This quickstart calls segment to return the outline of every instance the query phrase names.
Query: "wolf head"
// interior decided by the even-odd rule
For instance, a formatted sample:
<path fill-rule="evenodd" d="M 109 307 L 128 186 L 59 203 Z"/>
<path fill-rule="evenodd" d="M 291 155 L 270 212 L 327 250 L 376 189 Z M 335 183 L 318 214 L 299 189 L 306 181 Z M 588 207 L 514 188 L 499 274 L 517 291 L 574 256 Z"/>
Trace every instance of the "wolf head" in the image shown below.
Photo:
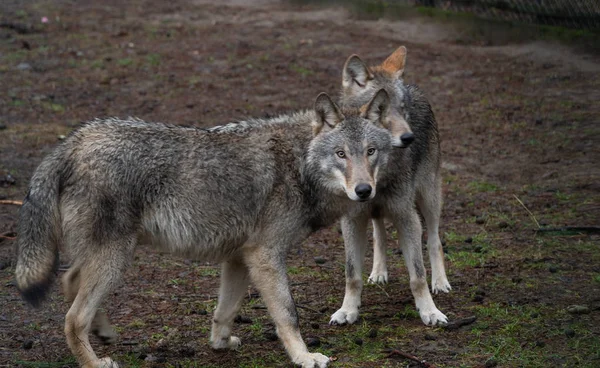
<path fill-rule="evenodd" d="M 402 45 L 380 65 L 370 68 L 356 55 L 350 56 L 344 65 L 341 98 L 341 104 L 366 109 L 370 100 L 380 89 L 384 89 L 388 94 L 390 99 L 390 111 L 389 116 L 381 122 L 392 134 L 392 145 L 396 147 L 407 147 L 414 139 L 414 135 L 407 121 L 409 117 L 404 107 L 408 96 L 402 79 L 406 58 L 407 49 Z"/>
<path fill-rule="evenodd" d="M 345 194 L 353 201 L 366 201 L 374 198 L 378 179 L 387 164 L 388 156 L 392 148 L 390 131 L 384 127 L 383 120 L 389 117 L 389 96 L 385 90 L 380 90 L 371 100 L 364 109 L 348 109 L 342 110 L 324 93 L 320 94 L 315 103 L 316 118 L 312 123 L 314 137 L 311 142 L 307 158 L 308 164 L 318 170 L 320 182 L 335 193 Z"/>

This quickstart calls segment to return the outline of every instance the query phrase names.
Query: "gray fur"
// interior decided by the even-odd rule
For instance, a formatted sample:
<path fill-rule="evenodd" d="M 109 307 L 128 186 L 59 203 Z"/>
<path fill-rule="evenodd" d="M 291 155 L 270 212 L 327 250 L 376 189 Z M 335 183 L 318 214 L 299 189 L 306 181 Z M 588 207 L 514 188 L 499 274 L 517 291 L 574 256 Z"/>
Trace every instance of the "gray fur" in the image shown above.
<path fill-rule="evenodd" d="M 351 213 L 342 220 L 346 248 L 347 266 L 353 270 L 346 281 L 346 293 L 342 307 L 332 315 L 331 324 L 354 323 L 358 316 L 362 287 L 362 273 L 366 243 L 356 241 L 356 226 L 365 227 L 369 217 L 373 218 L 374 230 L 374 263 L 369 282 L 387 282 L 386 245 L 384 218 L 390 220 L 398 230 L 400 244 L 410 276 L 411 287 L 420 316 L 425 324 L 445 323 L 447 318 L 436 308 L 428 288 L 421 246 L 421 225 L 415 207 L 415 203 L 427 221 L 428 245 L 432 267 L 432 288 L 434 292 L 451 290 L 446 277 L 438 232 L 441 204 L 440 144 L 436 120 L 428 100 L 416 86 L 405 85 L 401 78 L 406 50 L 402 46 L 379 67 L 367 68 L 356 55 L 349 57 L 345 67 L 352 70 L 344 72 L 340 102 L 342 106 L 357 108 L 366 106 L 376 100 L 375 91 L 383 89 L 388 93 L 390 101 L 388 117 L 384 123 L 397 138 L 405 132 L 412 132 L 416 139 L 407 147 L 394 149 L 390 157 L 386 175 L 378 184 L 378 196 L 370 204 L 371 208 L 364 213 Z M 367 75 L 371 77 L 363 83 L 348 83 L 347 75 Z M 362 66 L 368 70 L 362 71 L 356 70 Z"/>
<path fill-rule="evenodd" d="M 297 316 L 286 278 L 285 256 L 288 248 L 298 244 L 317 228 L 329 225 L 346 213 L 358 210 L 365 205 L 351 200 L 352 185 L 359 180 L 348 171 L 342 184 L 337 171 L 345 168 L 335 151 L 341 147 L 348 148 L 348 159 L 365 162 L 365 142 L 378 150 L 362 170 L 383 175 L 391 149 L 390 131 L 361 117 L 356 109 L 339 110 L 327 96 L 320 96 L 315 111 L 305 111 L 264 120 L 256 119 L 208 129 L 188 128 L 159 123 L 149 123 L 133 118 L 122 120 L 114 118 L 90 121 L 75 131 L 42 162 L 34 174 L 20 214 L 16 275 L 17 285 L 28 301 L 38 302 L 47 290 L 60 246 L 72 256 L 73 264 L 63 279 L 67 299 L 74 302 L 67 315 L 65 329 L 69 346 L 82 366 L 91 368 L 114 363 L 109 358 L 97 359 L 89 343 L 87 332 L 92 324 L 107 338 L 114 338 L 114 332 L 97 308 L 124 271 L 140 237 L 171 252 L 193 258 L 223 262 L 222 285 L 211 336 L 213 348 L 236 348 L 240 340 L 230 334 L 233 320 L 241 304 L 247 282 L 252 280 L 263 296 L 287 351 L 294 362 L 304 367 L 325 367 L 329 359 L 321 354 L 309 354 L 300 337 Z M 313 127 L 327 124 L 327 128 L 315 133 Z M 326 111 L 336 111 L 337 118 L 331 120 Z"/>

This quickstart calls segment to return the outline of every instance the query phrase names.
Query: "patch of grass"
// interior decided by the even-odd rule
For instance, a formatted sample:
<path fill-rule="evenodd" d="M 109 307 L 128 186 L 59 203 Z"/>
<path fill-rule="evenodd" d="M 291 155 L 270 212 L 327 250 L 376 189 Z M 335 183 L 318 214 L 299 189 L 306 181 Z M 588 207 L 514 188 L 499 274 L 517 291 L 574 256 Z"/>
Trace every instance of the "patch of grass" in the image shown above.
<path fill-rule="evenodd" d="M 125 363 L 124 366 L 134 368 L 144 367 L 144 360 L 139 358 L 139 353 L 127 353 L 129 354 L 120 355 L 116 356 L 115 359 L 119 364 Z"/>
<path fill-rule="evenodd" d="M 495 185 L 494 184 L 483 181 L 482 181 L 475 180 L 469 183 L 468 182 L 468 187 L 474 191 L 479 192 L 494 192 L 498 190 L 499 188 Z"/>
<path fill-rule="evenodd" d="M 313 71 L 304 67 L 295 64 L 291 64 L 293 65 L 290 65 L 290 69 L 295 72 L 301 75 L 303 78 L 309 76 L 313 75 L 314 73 Z"/>
<path fill-rule="evenodd" d="M 203 267 L 199 267 L 198 272 L 200 276 L 205 277 L 218 277 L 219 275 L 219 269 L 216 267 L 210 267 L 207 266 Z"/>
<path fill-rule="evenodd" d="M 600 283 L 600 274 L 597 274 L 593 276 L 593 281 L 598 282 L 596 283 Z"/>
<path fill-rule="evenodd" d="M 146 62 L 151 66 L 156 66 L 160 65 L 161 61 L 161 58 L 159 54 L 153 53 L 146 56 Z"/>
<path fill-rule="evenodd" d="M 129 58 L 121 58 L 123 59 L 118 59 L 117 62 L 118 65 L 121 66 L 127 67 L 133 64 L 133 59 Z"/>

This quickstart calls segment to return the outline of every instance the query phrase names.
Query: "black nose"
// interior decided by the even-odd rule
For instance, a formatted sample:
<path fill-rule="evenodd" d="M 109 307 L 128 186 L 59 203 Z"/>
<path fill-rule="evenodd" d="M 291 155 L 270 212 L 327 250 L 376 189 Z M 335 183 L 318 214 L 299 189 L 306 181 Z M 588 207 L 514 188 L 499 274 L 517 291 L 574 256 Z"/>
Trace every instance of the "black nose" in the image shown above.
<path fill-rule="evenodd" d="M 415 139 L 415 137 L 413 133 L 405 133 L 400 136 L 401 141 L 405 147 L 411 144 Z"/>
<path fill-rule="evenodd" d="M 355 187 L 355 192 L 360 199 L 368 199 L 372 191 L 372 187 L 368 184 L 360 184 Z"/>

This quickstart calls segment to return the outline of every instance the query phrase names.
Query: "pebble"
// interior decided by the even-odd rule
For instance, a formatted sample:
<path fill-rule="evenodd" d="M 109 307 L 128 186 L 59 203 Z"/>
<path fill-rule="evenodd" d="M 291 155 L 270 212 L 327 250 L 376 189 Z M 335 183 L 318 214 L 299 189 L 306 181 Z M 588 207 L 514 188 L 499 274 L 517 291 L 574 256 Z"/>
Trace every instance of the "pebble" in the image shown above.
<path fill-rule="evenodd" d="M 319 329 L 320 327 L 321 326 L 317 323 L 312 323 L 311 326 L 311 328 L 315 329 Z"/>
<path fill-rule="evenodd" d="M 507 228 L 508 226 L 509 228 L 509 224 L 505 221 L 502 221 L 498 223 L 498 228 L 503 229 Z"/>
<path fill-rule="evenodd" d="M 550 265 L 548 268 L 548 270 L 550 273 L 554 273 L 558 272 L 558 268 L 554 265 Z"/>
<path fill-rule="evenodd" d="M 277 341 L 278 339 L 278 337 L 276 333 L 272 331 L 268 331 L 263 334 L 263 336 L 264 338 L 269 341 Z"/>
<path fill-rule="evenodd" d="M 23 346 L 22 344 L 23 349 L 28 350 L 32 348 L 33 346 L 33 341 L 31 340 L 26 340 L 25 342 L 24 340 Z"/>
<path fill-rule="evenodd" d="M 426 332 L 424 336 L 425 340 L 433 341 L 437 339 L 437 335 L 431 332 Z"/>
<path fill-rule="evenodd" d="M 0 124 L 0 130 L 5 130 L 7 127 L 5 124 Z"/>
<path fill-rule="evenodd" d="M 322 257 L 315 257 L 314 260 L 316 264 L 325 264 L 327 261 L 328 260 Z"/>
<path fill-rule="evenodd" d="M 567 307 L 566 311 L 572 314 L 586 314 L 590 312 L 590 310 L 587 306 L 583 305 L 574 305 Z"/>
<path fill-rule="evenodd" d="M 317 337 L 311 337 L 306 339 L 306 343 L 307 347 L 316 347 L 320 346 L 321 343 L 319 338 Z"/>
<path fill-rule="evenodd" d="M 576 334 L 574 330 L 570 328 L 568 328 L 564 330 L 565 335 L 570 338 L 574 337 Z"/>
<path fill-rule="evenodd" d="M 367 336 L 370 338 L 376 338 L 378 336 L 378 332 L 377 329 L 372 329 L 368 332 Z"/>
<path fill-rule="evenodd" d="M 485 217 L 481 216 L 480 216 L 476 218 L 475 221 L 476 224 L 484 224 L 486 220 Z"/>
<path fill-rule="evenodd" d="M 471 237 L 467 237 L 464 241 L 465 243 L 469 243 L 469 244 L 473 242 L 473 238 Z"/>
<path fill-rule="evenodd" d="M 363 344 L 363 340 L 360 338 L 355 338 L 354 341 L 355 344 L 359 346 L 362 346 Z"/>
<path fill-rule="evenodd" d="M 252 324 L 252 319 L 246 316 L 243 316 L 239 315 L 235 317 L 234 322 L 238 323 L 247 324 Z"/>
<path fill-rule="evenodd" d="M 30 70 L 32 68 L 30 64 L 26 63 L 20 63 L 17 65 L 17 69 L 22 71 L 26 70 Z"/>
<path fill-rule="evenodd" d="M 491 358 L 486 361 L 484 366 L 487 368 L 492 368 L 497 366 L 498 364 L 496 360 L 492 358 Z"/>

